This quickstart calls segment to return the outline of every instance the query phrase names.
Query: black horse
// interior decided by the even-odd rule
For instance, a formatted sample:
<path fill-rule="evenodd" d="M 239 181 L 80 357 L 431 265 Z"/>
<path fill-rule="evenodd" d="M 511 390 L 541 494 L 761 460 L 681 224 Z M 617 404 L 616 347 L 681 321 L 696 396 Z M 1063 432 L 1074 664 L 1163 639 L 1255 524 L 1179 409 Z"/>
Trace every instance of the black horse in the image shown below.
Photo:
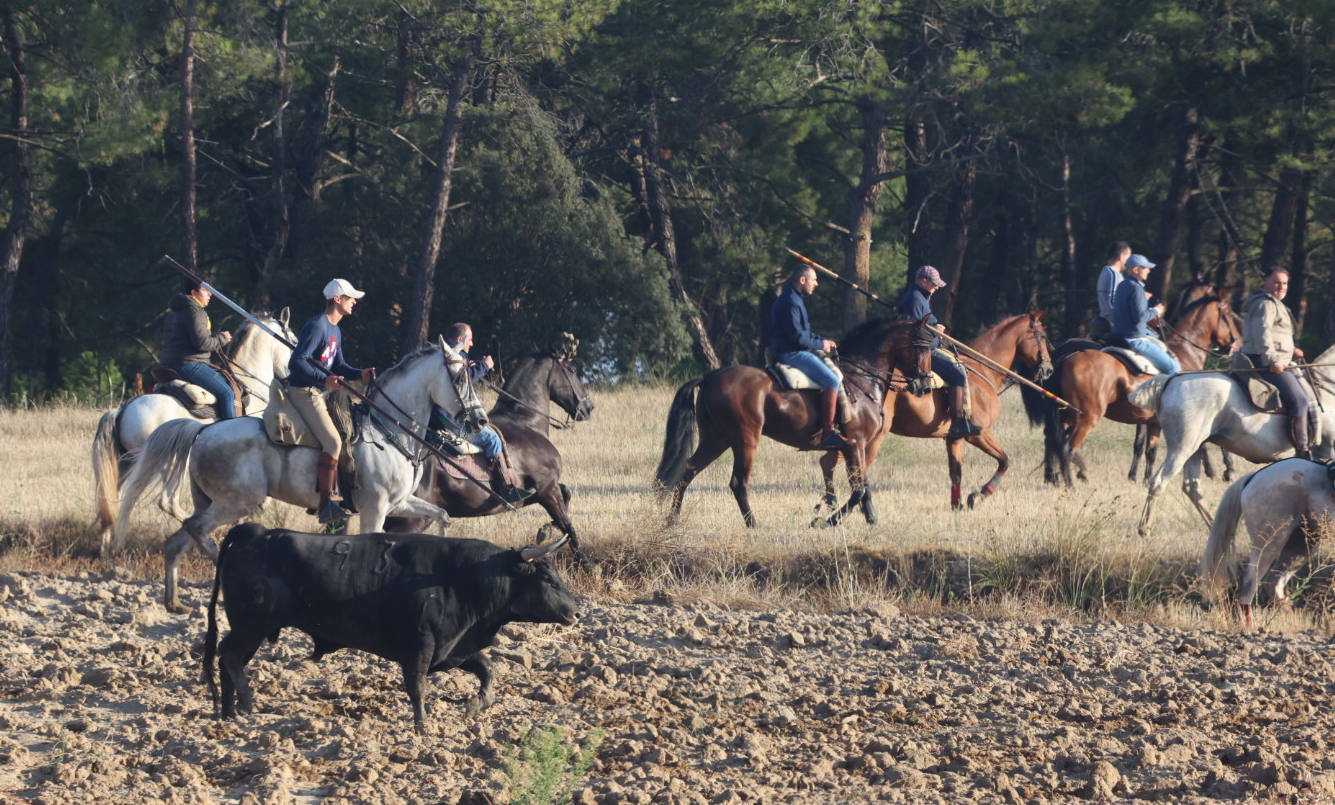
<path fill-rule="evenodd" d="M 490 422 L 504 438 L 510 460 L 524 487 L 536 492 L 520 505 L 539 504 L 549 515 L 555 525 L 570 538 L 570 545 L 578 557 L 579 541 L 568 517 L 569 488 L 559 482 L 563 464 L 559 453 L 548 437 L 550 426 L 564 427 L 548 414 L 553 402 L 574 421 L 588 420 L 595 405 L 569 362 L 567 349 L 554 348 L 532 354 L 513 372 L 501 391 L 499 400 L 489 413 Z M 488 472 L 469 457 L 455 460 L 472 477 L 464 478 L 459 470 L 434 457 L 428 460 L 415 495 L 445 509 L 453 517 L 481 517 L 508 510 L 486 487 Z M 431 521 L 425 518 L 388 517 L 384 526 L 387 532 L 415 532 L 427 528 Z"/>

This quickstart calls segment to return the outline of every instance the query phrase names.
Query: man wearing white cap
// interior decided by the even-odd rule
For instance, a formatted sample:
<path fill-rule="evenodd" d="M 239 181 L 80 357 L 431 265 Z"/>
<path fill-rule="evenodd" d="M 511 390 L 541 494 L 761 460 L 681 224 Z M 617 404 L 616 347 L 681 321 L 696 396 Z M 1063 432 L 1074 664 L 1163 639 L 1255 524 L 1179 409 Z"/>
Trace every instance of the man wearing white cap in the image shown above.
<path fill-rule="evenodd" d="M 1112 336 L 1125 340 L 1130 349 L 1145 358 L 1162 373 L 1171 374 L 1180 371 L 1180 365 L 1158 338 L 1154 337 L 1148 328 L 1148 323 L 1162 316 L 1164 309 L 1162 303 L 1151 307 L 1148 303 L 1148 294 L 1144 285 L 1154 264 L 1141 254 L 1132 254 L 1125 262 L 1125 271 L 1128 276 L 1117 287 L 1114 300 Z"/>
<path fill-rule="evenodd" d="M 338 325 L 342 318 L 351 314 L 357 302 L 364 294 L 345 279 L 333 279 L 324 288 L 325 310 L 305 323 L 300 332 L 297 346 L 290 358 L 288 382 L 291 400 L 320 443 L 322 451 L 317 465 L 318 519 L 322 523 L 345 518 L 345 512 L 332 498 L 337 476 L 338 459 L 342 448 L 341 438 L 328 412 L 324 392 L 338 387 L 344 379 L 360 379 L 368 383 L 374 376 L 374 368 L 358 369 L 347 364 L 343 357 L 341 331 Z M 323 372 L 311 364 L 311 359 L 323 367 Z"/>
<path fill-rule="evenodd" d="M 967 415 L 967 376 L 962 366 L 939 348 L 940 338 L 933 335 L 931 363 L 932 369 L 948 386 L 950 406 L 952 410 L 952 424 L 947 436 L 952 439 L 976 435 L 982 431 Z M 937 290 L 946 285 L 935 266 L 923 265 L 918 268 L 914 275 L 914 282 L 901 298 L 898 308 L 900 314 L 914 321 L 926 319 L 929 325 L 935 326 L 939 323 L 930 306 L 930 296 Z"/>

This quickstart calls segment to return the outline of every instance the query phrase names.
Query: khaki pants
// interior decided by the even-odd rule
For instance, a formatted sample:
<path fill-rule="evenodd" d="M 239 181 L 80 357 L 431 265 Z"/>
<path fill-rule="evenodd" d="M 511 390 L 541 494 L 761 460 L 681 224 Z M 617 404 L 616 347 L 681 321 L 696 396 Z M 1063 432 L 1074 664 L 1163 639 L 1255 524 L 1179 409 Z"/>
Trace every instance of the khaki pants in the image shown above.
<path fill-rule="evenodd" d="M 337 459 L 341 451 L 342 443 L 337 430 L 329 413 L 323 391 L 317 387 L 290 387 L 289 392 L 290 400 L 321 445 L 322 451 Z"/>

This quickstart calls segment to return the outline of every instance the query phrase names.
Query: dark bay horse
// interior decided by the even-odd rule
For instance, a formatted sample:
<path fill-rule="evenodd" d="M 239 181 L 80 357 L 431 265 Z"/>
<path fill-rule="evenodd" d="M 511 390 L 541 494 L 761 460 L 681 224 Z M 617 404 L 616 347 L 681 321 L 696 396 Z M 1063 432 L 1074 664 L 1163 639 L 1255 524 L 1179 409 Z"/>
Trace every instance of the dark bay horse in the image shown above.
<path fill-rule="evenodd" d="M 1030 394 L 1024 397 L 1032 419 L 1035 415 L 1035 406 L 1040 407 L 1047 421 L 1045 428 L 1045 480 L 1054 484 L 1060 479 L 1070 486 L 1072 479 L 1072 462 L 1081 467 L 1080 478 L 1084 480 L 1083 465 L 1076 451 L 1102 418 L 1132 424 L 1154 425 L 1148 440 L 1152 444 L 1158 441 L 1157 422 L 1154 411 L 1134 406 L 1127 399 L 1127 394 L 1151 376 L 1132 372 L 1120 359 L 1101 351 L 1094 342 L 1074 341 L 1061 345 L 1049 389 L 1079 409 L 1079 413 L 1069 410 L 1058 410 L 1054 404 Z M 1165 343 L 1185 370 L 1202 369 L 1207 356 L 1216 351 L 1226 353 L 1241 337 L 1224 290 L 1201 297 L 1186 307 L 1179 323 Z M 1147 446 L 1147 456 L 1153 456 L 1153 446 Z"/>
<path fill-rule="evenodd" d="M 677 391 L 668 416 L 663 452 L 656 474 L 656 489 L 671 497 L 671 521 L 678 517 L 685 490 L 698 474 L 730 449 L 734 459 L 729 485 L 748 527 L 756 526 L 748 495 L 748 484 L 762 436 L 799 449 L 814 449 L 820 434 L 820 403 L 816 391 L 782 391 L 762 367 L 728 366 L 683 384 Z M 860 503 L 869 523 L 876 520 L 865 485 L 866 451 L 860 446 L 876 438 L 881 426 L 881 397 L 891 388 L 927 374 L 930 358 L 919 323 L 882 320 L 872 320 L 853 329 L 840 340 L 840 361 L 851 414 L 842 432 L 851 445 L 841 451 L 848 462 L 852 495 L 831 523 Z"/>
<path fill-rule="evenodd" d="M 865 466 L 872 464 L 886 434 L 923 438 L 945 438 L 951 486 L 951 507 L 961 509 L 962 445 L 967 442 L 995 459 L 998 468 L 990 480 L 968 498 L 969 507 L 995 492 L 1009 464 L 1008 457 L 991 428 L 1000 415 L 999 392 L 1006 379 L 1005 374 L 975 358 L 964 355 L 962 359 L 969 376 L 972 421 L 982 429 L 979 434 L 961 439 L 947 438 L 951 422 L 946 389 L 938 389 L 929 395 L 919 396 L 905 390 L 891 390 L 885 394 L 877 418 L 883 422 L 866 445 Z M 1000 366 L 1027 372 L 1041 383 L 1052 371 L 1047 333 L 1041 323 L 1042 312 L 1035 311 L 1005 318 L 968 345 Z M 820 460 L 825 483 L 824 507 L 834 504 L 833 474 L 840 457 L 837 452 L 828 452 Z M 839 512 L 831 519 L 837 522 Z"/>
<path fill-rule="evenodd" d="M 578 556 L 579 542 L 568 515 L 569 490 L 560 480 L 562 465 L 561 456 L 548 437 L 553 420 L 549 412 L 553 402 L 574 421 L 588 420 L 594 407 L 590 397 L 564 353 L 555 349 L 536 353 L 524 360 L 508 379 L 497 402 L 489 413 L 490 422 L 503 436 L 509 456 L 523 487 L 536 490 L 522 505 L 536 504 L 542 506 L 557 527 L 569 537 L 572 549 Z M 446 510 L 451 517 L 481 517 L 508 511 L 505 507 L 485 489 L 448 468 L 437 457 L 427 460 L 416 494 L 423 499 Z M 414 532 L 426 527 L 430 521 L 423 518 L 396 518 L 386 520 L 386 532 Z M 477 468 L 477 480 L 487 483 L 487 471 Z"/>

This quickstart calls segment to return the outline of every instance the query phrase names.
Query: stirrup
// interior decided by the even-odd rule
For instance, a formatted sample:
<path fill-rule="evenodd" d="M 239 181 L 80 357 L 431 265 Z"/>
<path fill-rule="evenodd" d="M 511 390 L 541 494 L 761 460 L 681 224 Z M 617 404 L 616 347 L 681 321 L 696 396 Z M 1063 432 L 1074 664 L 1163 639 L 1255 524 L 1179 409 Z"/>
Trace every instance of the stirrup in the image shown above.
<path fill-rule="evenodd" d="M 853 446 L 842 436 L 837 429 L 832 429 L 825 434 L 817 445 L 817 449 L 826 450 L 843 449 Z"/>
<path fill-rule="evenodd" d="M 512 486 L 507 490 L 492 490 L 506 503 L 512 505 L 526 501 L 536 493 L 536 490 L 531 490 Z"/>
<path fill-rule="evenodd" d="M 980 434 L 982 430 L 967 417 L 958 417 L 953 420 L 952 425 L 947 434 L 947 438 L 964 438 Z"/>
<path fill-rule="evenodd" d="M 317 515 L 318 522 L 324 524 L 341 520 L 346 520 L 348 516 L 347 512 L 336 502 L 332 500 L 326 500 L 320 504 Z"/>

